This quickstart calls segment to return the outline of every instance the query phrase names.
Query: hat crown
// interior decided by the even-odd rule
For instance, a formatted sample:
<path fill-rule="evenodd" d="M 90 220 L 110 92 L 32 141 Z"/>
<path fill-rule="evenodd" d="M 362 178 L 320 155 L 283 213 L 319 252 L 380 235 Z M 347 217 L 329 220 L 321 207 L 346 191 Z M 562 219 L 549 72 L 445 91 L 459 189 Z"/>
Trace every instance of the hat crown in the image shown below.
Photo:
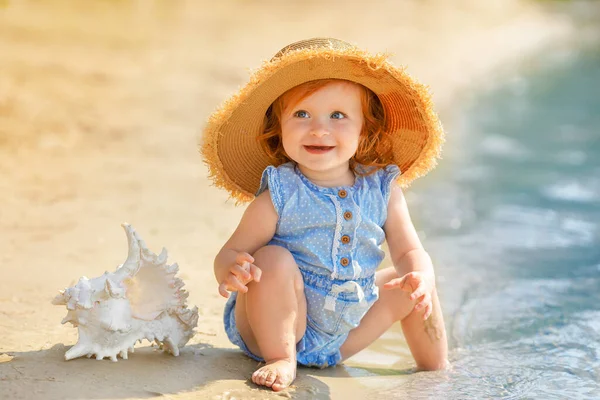
<path fill-rule="evenodd" d="M 271 61 L 272 61 L 284 55 L 289 52 L 298 50 L 309 49 L 316 49 L 323 48 L 339 50 L 353 48 L 354 46 L 347 42 L 338 39 L 332 38 L 313 38 L 296 42 L 295 42 L 286 46 L 277 52 Z"/>

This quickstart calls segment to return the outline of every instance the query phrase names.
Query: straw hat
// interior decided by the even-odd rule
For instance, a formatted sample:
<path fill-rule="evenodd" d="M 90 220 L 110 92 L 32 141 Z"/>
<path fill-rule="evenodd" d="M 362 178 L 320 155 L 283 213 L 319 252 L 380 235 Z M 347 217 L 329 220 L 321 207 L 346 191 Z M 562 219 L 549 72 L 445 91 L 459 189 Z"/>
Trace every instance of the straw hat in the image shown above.
<path fill-rule="evenodd" d="M 227 190 L 238 203 L 251 201 L 259 187 L 262 172 L 270 163 L 257 138 L 261 130 L 266 111 L 277 98 L 288 90 L 305 82 L 322 79 L 339 79 L 352 81 L 361 84 L 370 89 L 377 95 L 383 106 L 387 121 L 387 126 L 392 135 L 394 160 L 402 172 L 397 182 L 404 188 L 415 179 L 424 175 L 436 165 L 436 160 L 439 156 L 444 134 L 426 87 L 415 80 L 402 69 L 392 65 L 385 54 L 372 55 L 348 43 L 332 38 L 316 38 L 290 44 L 278 52 L 271 60 L 264 63 L 252 76 L 249 83 L 211 115 L 200 143 L 200 150 L 215 185 Z"/>

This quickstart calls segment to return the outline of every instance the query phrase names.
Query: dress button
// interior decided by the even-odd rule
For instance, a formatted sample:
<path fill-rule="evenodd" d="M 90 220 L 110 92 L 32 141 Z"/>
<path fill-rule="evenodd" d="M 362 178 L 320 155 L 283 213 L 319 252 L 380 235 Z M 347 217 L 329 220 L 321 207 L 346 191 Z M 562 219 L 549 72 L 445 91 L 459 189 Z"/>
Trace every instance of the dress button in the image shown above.
<path fill-rule="evenodd" d="M 352 217 L 352 212 L 348 211 L 347 210 L 344 214 L 344 218 L 347 220 L 350 220 Z"/>
<path fill-rule="evenodd" d="M 345 267 L 345 266 L 349 265 L 349 259 L 345 257 L 340 260 L 341 265 Z"/>
<path fill-rule="evenodd" d="M 346 235 L 342 236 L 341 239 L 342 243 L 346 244 L 350 243 L 350 236 Z"/>
<path fill-rule="evenodd" d="M 338 196 L 341 198 L 346 198 L 347 196 L 347 191 L 342 189 L 340 191 L 339 189 Z"/>

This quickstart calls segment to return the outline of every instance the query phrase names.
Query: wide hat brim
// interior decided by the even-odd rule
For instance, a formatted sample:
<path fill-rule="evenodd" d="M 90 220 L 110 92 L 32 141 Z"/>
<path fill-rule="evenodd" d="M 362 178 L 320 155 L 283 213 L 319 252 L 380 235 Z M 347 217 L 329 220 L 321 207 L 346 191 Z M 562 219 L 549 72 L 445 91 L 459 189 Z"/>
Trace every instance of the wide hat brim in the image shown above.
<path fill-rule="evenodd" d="M 266 111 L 277 98 L 288 90 L 305 82 L 323 79 L 338 79 L 352 81 L 363 85 L 373 91 L 382 103 L 393 145 L 394 161 L 402 172 L 398 180 L 401 187 L 406 187 L 415 179 L 424 175 L 436 165 L 444 138 L 444 132 L 432 104 L 431 97 L 426 87 L 415 80 L 401 68 L 396 67 L 388 61 L 385 54 L 372 55 L 347 43 L 334 39 L 325 38 L 308 40 L 292 44 L 283 49 L 272 59 L 266 62 L 252 76 L 249 83 L 211 115 L 200 142 L 200 151 L 208 167 L 210 176 L 216 186 L 226 189 L 238 203 L 251 201 L 259 187 L 262 172 L 271 162 L 256 138 L 262 129 Z"/>

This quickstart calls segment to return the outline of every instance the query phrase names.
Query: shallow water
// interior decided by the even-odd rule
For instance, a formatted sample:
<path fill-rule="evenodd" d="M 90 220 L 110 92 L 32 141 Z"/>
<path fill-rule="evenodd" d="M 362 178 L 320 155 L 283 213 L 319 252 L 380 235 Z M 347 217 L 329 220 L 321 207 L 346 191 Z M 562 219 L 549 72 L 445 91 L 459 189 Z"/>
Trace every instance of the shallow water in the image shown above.
<path fill-rule="evenodd" d="M 600 53 L 596 44 L 557 59 L 552 52 L 535 56 L 535 67 L 513 73 L 489 91 L 472 95 L 461 113 L 462 121 L 450 128 L 460 131 L 455 139 L 450 132 L 444 160 L 427 184 L 409 193 L 409 201 L 413 217 L 435 262 L 449 337 L 453 368 L 450 372 L 409 374 L 395 384 L 390 378 L 376 382 L 382 394 L 423 398 L 506 398 L 572 399 L 600 398 Z M 399 333 L 392 332 L 377 343 L 372 352 L 383 358 L 408 354 L 405 347 L 394 348 L 392 344 Z M 396 357 L 394 367 L 406 371 L 406 360 Z M 380 376 L 394 374 L 388 370 L 374 370 Z"/>

